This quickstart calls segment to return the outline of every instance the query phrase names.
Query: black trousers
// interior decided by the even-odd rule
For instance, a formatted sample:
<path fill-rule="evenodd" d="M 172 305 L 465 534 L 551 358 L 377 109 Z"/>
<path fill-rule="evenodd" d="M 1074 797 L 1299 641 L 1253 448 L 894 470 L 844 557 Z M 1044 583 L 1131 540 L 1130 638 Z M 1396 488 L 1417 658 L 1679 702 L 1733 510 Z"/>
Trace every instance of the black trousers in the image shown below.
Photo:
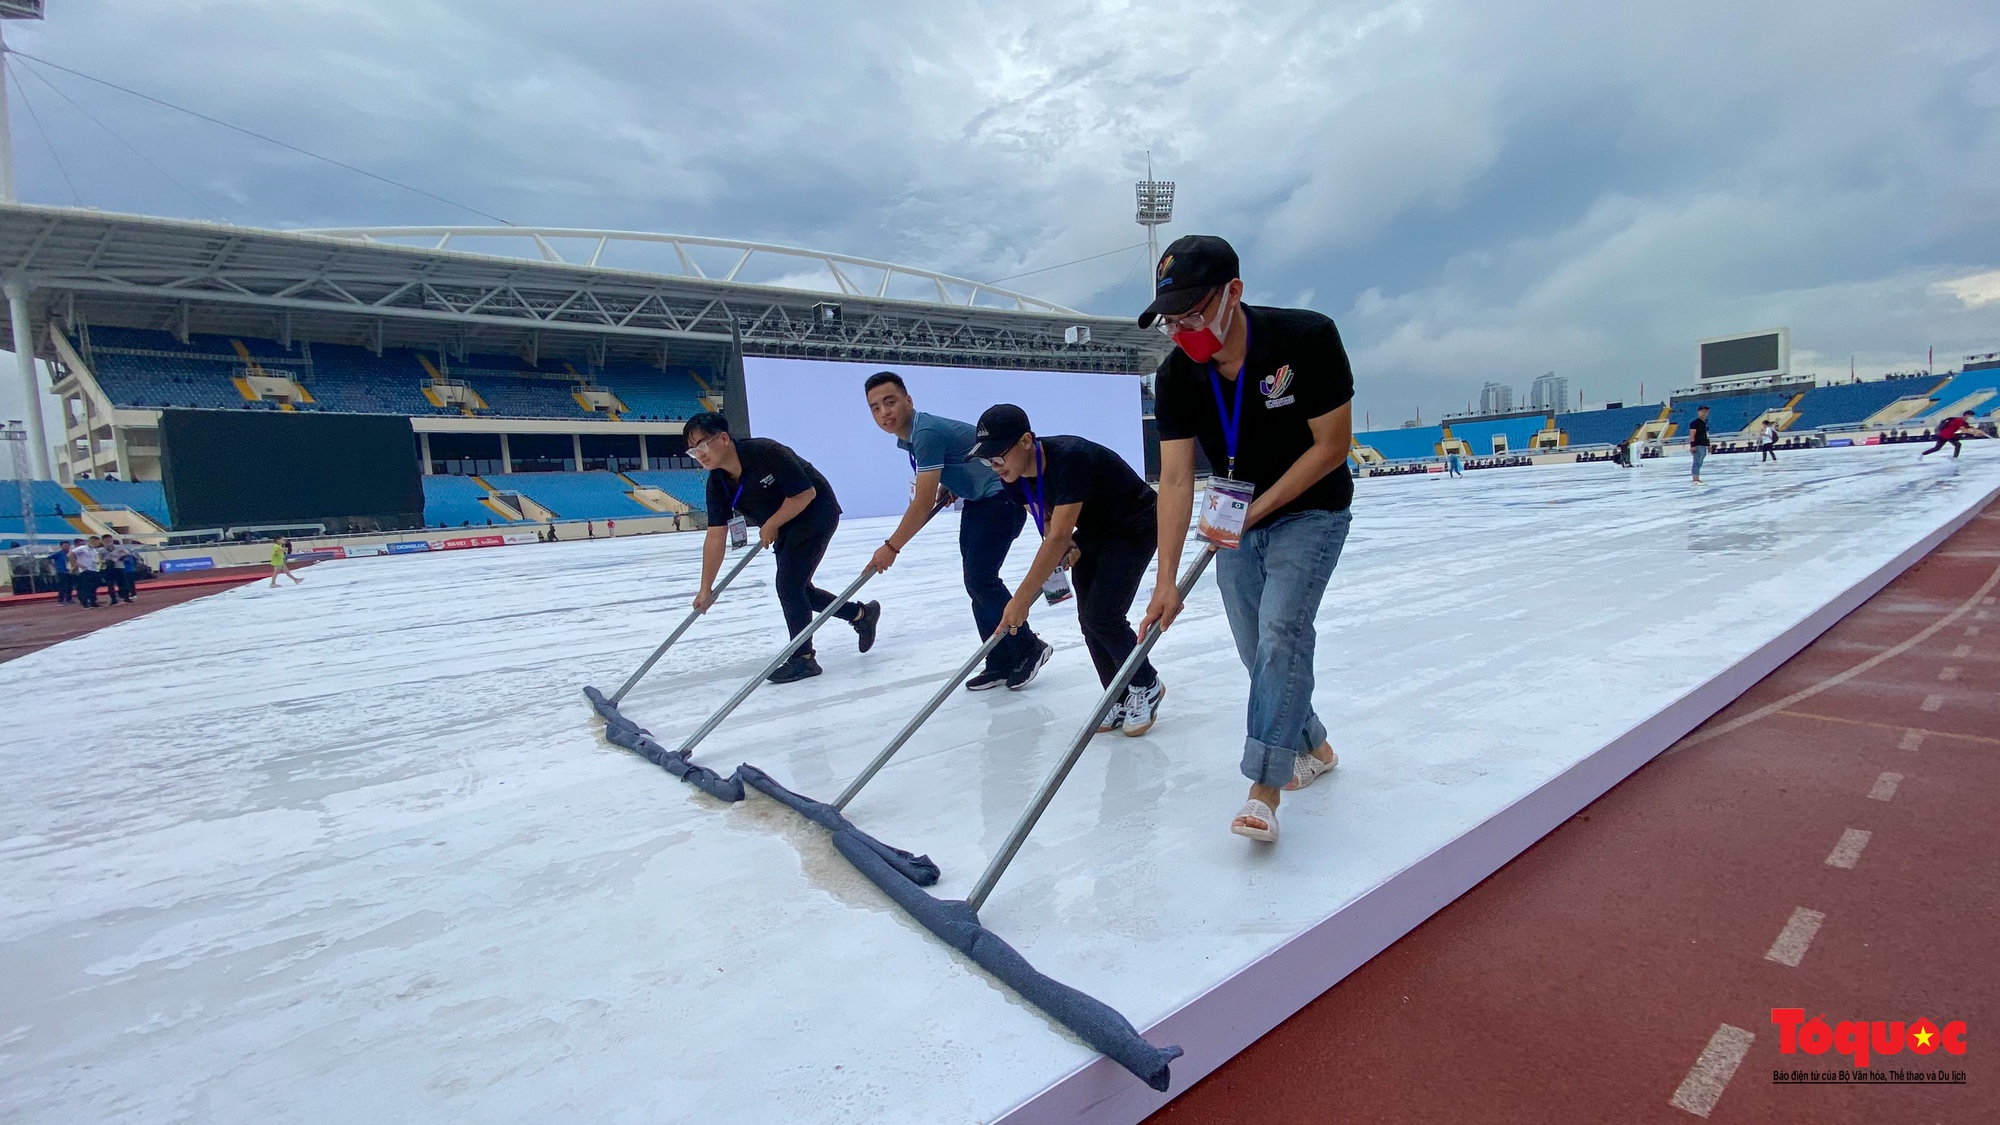
<path fill-rule="evenodd" d="M 1079 624 L 1102 685 L 1108 686 L 1121 666 L 1137 646 L 1137 637 L 1129 619 L 1132 604 L 1157 549 L 1151 537 L 1142 539 L 1108 539 L 1080 544 L 1081 555 L 1071 574 L 1076 595 Z M 1130 683 L 1149 688 L 1158 678 L 1149 660 L 1142 664 Z"/>
<path fill-rule="evenodd" d="M 74 600 L 72 576 L 66 572 L 59 572 L 54 577 L 58 604 L 68 603 Z"/>
<path fill-rule="evenodd" d="M 982 642 L 993 634 L 1013 593 L 1000 576 L 1000 569 L 1026 521 L 1026 510 L 1001 494 L 987 499 L 966 501 L 961 516 L 959 537 L 964 584 L 969 596 L 976 629 Z M 1025 624 L 1018 632 L 1001 641 L 989 654 L 985 669 L 992 673 L 1008 673 L 1020 667 L 1029 655 L 1038 651 L 1039 639 Z"/>
<path fill-rule="evenodd" d="M 1927 456 L 1940 450 L 1948 443 L 1953 449 L 1954 459 L 1961 454 L 1961 440 L 1957 435 L 1947 439 L 1937 439 L 1934 445 L 1929 449 L 1924 451 L 1920 456 Z"/>
<path fill-rule="evenodd" d="M 99 575 L 104 589 L 111 604 L 116 604 L 120 597 L 120 572 L 115 568 L 101 570 Z"/>
<path fill-rule="evenodd" d="M 120 589 L 123 598 L 129 603 L 133 600 L 136 587 L 136 572 L 129 569 L 121 569 L 118 574 Z"/>
<path fill-rule="evenodd" d="M 96 595 L 97 577 L 94 571 L 82 571 L 74 575 L 75 591 L 75 601 L 81 606 L 92 607 L 98 604 Z"/>
<path fill-rule="evenodd" d="M 1761 446 L 1760 463 L 1767 459 L 1774 462 L 1776 460 L 1774 444 L 1764 444 Z"/>
<path fill-rule="evenodd" d="M 775 548 L 776 568 L 774 587 L 785 617 L 789 635 L 795 637 L 809 625 L 814 616 L 834 602 L 834 595 L 812 584 L 814 574 L 838 525 L 837 519 L 832 519 L 817 527 L 795 529 L 789 525 L 781 532 Z M 850 602 L 835 615 L 852 623 L 861 613 L 857 604 Z M 814 656 L 814 647 L 810 639 L 797 653 L 803 656 Z"/>

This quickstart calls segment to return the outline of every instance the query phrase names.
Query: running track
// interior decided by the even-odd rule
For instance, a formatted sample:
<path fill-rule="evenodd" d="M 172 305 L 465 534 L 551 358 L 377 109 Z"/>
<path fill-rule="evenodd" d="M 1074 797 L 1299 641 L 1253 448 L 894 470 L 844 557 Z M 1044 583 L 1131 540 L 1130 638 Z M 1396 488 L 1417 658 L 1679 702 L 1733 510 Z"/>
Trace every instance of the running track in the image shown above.
<path fill-rule="evenodd" d="M 1995 505 L 1728 708 L 1153 1116 L 1154 1124 L 1328 1122 L 1866 1122 L 2000 1121 L 2000 1069 L 1988 1062 L 2000 1023 L 2000 924 L 2000 505 Z M 1774 1070 L 1840 1068 L 1838 1055 L 1780 1054 L 1773 1007 L 1804 1007 L 1808 1019 L 1967 1021 L 1966 1054 L 1872 1058 L 1870 1069 L 1964 1070 L 1966 1085 L 1776 1085 Z"/>

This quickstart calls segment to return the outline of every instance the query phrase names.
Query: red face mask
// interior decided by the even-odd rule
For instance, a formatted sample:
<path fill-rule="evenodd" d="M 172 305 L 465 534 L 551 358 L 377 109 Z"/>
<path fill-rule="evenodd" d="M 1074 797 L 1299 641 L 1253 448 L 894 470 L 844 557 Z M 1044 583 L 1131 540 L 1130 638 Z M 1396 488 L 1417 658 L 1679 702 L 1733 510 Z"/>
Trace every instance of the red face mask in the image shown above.
<path fill-rule="evenodd" d="M 1172 337 L 1175 344 L 1196 364 L 1207 364 L 1223 346 L 1223 340 L 1212 327 L 1205 324 L 1200 329 L 1174 333 Z M 1227 326 L 1225 321 L 1221 326 L 1226 334 Z M 1227 298 L 1225 294 L 1223 304 L 1227 308 Z"/>

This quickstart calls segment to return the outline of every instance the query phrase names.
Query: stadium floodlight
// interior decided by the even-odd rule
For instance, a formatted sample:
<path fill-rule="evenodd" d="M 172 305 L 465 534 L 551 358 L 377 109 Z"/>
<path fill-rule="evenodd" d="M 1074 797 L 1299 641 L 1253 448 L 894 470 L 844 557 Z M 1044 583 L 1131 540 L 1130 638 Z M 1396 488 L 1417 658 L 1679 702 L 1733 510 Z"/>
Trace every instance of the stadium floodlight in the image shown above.
<path fill-rule="evenodd" d="M 1152 287 L 1150 271 L 1158 259 L 1157 228 L 1170 222 L 1172 218 L 1175 189 L 1175 181 L 1158 181 L 1153 178 L 1149 155 L 1146 180 L 1135 184 L 1137 207 L 1135 221 L 1146 228 L 1149 257 L 1147 286 L 1149 295 Z"/>
<path fill-rule="evenodd" d="M 839 303 L 827 302 L 821 302 L 814 305 L 812 310 L 815 324 L 820 327 L 827 328 L 837 328 L 842 322 L 842 307 Z"/>
<path fill-rule="evenodd" d="M 1065 328 L 1065 342 L 1070 345 L 1084 345 L 1090 343 L 1092 338 L 1091 329 L 1084 325 L 1076 325 Z"/>

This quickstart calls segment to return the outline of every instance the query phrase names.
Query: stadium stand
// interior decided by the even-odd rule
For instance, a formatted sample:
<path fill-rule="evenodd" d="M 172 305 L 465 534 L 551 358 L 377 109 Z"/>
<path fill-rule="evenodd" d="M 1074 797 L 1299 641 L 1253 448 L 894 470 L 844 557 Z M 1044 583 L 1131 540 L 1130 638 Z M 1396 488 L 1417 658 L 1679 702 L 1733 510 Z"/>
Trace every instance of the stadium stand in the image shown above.
<path fill-rule="evenodd" d="M 1862 383 L 1817 387 L 1805 394 L 1796 408 L 1800 415 L 1788 429 L 1795 432 L 1842 425 L 1856 425 L 1901 398 L 1923 394 L 1934 385 L 1918 380 L 1883 380 Z"/>
<path fill-rule="evenodd" d="M 701 398 L 701 387 L 688 369 L 674 368 L 664 372 L 654 369 L 625 367 L 604 369 L 596 378 L 597 384 L 613 392 L 628 409 L 627 418 L 646 421 L 683 420 L 707 409 Z"/>
<path fill-rule="evenodd" d="M 1678 439 L 1684 436 L 1699 406 L 1710 406 L 1710 433 L 1717 436 L 1738 433 L 1765 412 L 1786 405 L 1793 396 L 1785 393 L 1758 393 L 1754 394 L 1683 399 L 1674 402 L 1670 418 L 1674 425 L 1673 438 Z"/>
<path fill-rule="evenodd" d="M 1451 422 L 1449 428 L 1452 437 L 1466 443 L 1474 456 L 1488 456 L 1494 453 L 1493 436 L 1497 434 L 1505 437 L 1507 452 L 1518 452 L 1528 449 L 1534 435 L 1543 431 L 1547 425 L 1546 416 L 1538 415 L 1496 420 Z"/>
<path fill-rule="evenodd" d="M 1373 448 L 1387 460 L 1396 460 L 1437 457 L 1436 446 L 1442 440 L 1442 426 L 1432 426 L 1365 432 L 1355 436 L 1356 443 Z"/>
<path fill-rule="evenodd" d="M 699 470 L 647 470 L 629 472 L 624 475 L 639 484 L 658 488 L 699 512 L 705 511 L 707 472 Z"/>
<path fill-rule="evenodd" d="M 424 519 L 427 526 L 453 527 L 468 524 L 479 526 L 490 522 L 496 524 L 515 522 L 507 520 L 481 502 L 488 491 L 472 478 L 457 476 L 425 476 L 422 481 L 425 500 Z"/>
<path fill-rule="evenodd" d="M 495 490 L 519 492 L 563 519 L 598 519 L 655 516 L 660 514 L 630 498 L 631 484 L 618 474 L 600 471 L 496 474 L 482 478 Z"/>
<path fill-rule="evenodd" d="M 2000 397 L 2000 366 L 1964 371 L 1934 391 L 1931 396 L 1937 407 L 1924 420 L 1928 422 L 1936 421 L 1947 415 L 1971 409 L 1983 417 L 2000 405 L 1994 400 Z"/>
<path fill-rule="evenodd" d="M 87 495 L 99 506 L 109 508 L 128 508 L 138 512 L 163 527 L 167 525 L 169 518 L 163 487 L 159 481 L 114 481 L 85 479 L 77 482 L 76 487 Z M 78 506 L 72 499 L 64 508 L 74 512 Z"/>
<path fill-rule="evenodd" d="M 1557 415 L 1557 427 L 1566 435 L 1568 445 L 1575 446 L 1604 444 L 1619 445 L 1628 442 L 1641 425 L 1659 418 L 1662 409 L 1657 405 L 1644 405 L 1614 409 L 1571 412 Z"/>
<path fill-rule="evenodd" d="M 532 364 L 511 355 L 473 355 L 456 364 L 408 349 L 391 349 L 378 356 L 363 347 L 333 344 L 301 345 L 289 351 L 275 341 L 196 335 L 183 345 L 166 331 L 93 327 L 72 342 L 86 354 L 99 383 L 116 405 L 136 408 L 279 409 L 278 403 L 245 399 L 233 381 L 254 363 L 268 374 L 292 378 L 313 398 L 296 409 L 417 416 L 462 414 L 459 407 L 433 403 L 423 392 L 436 373 L 471 386 L 486 404 L 479 416 L 569 419 L 601 416 L 578 401 L 573 391 L 586 384 L 611 391 L 627 407 L 625 417 L 634 420 L 680 420 L 705 410 L 701 386 L 691 369 L 626 365 L 605 369 L 592 381 L 559 359 Z"/>

